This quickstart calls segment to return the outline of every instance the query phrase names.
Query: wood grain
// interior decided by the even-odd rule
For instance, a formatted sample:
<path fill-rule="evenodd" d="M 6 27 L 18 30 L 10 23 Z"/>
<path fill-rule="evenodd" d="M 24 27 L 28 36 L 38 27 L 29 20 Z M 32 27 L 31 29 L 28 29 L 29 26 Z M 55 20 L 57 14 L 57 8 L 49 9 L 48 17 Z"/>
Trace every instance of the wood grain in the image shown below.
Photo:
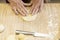
<path fill-rule="evenodd" d="M 41 12 L 39 12 L 39 14 L 36 19 L 37 20 L 35 20 L 31 22 L 24 21 L 22 20 L 20 15 L 16 15 L 12 9 L 8 4 L 0 4 L 0 24 L 3 24 L 5 27 L 5 29 L 3 33 L 0 33 L 0 40 L 6 40 L 7 37 L 12 34 L 15 34 L 15 30 L 18 30 L 16 29 L 21 30 L 27 31 L 36 32 L 47 33 L 48 35 L 49 31 L 48 26 L 49 24 L 48 23 L 50 19 L 50 18 L 54 18 L 50 20 L 53 20 L 53 23 L 54 25 L 57 19 L 57 23 L 58 25 L 56 27 L 56 31 L 55 29 L 53 30 L 57 32 L 56 35 L 58 32 L 60 20 L 60 4 L 58 3 L 56 4 L 55 2 L 54 4 L 52 3 L 50 4 L 44 4 L 44 6 Z M 34 37 L 30 36 L 28 40 L 51 40 L 48 38 L 42 38 Z M 51 13 L 52 17 L 49 17 Z M 53 25 L 52 27 L 54 27 Z M 51 29 L 50 28 L 50 30 L 51 30 Z M 28 36 L 27 35 L 27 37 L 28 37 Z M 56 37 L 56 39 L 57 39 L 57 38 Z"/>

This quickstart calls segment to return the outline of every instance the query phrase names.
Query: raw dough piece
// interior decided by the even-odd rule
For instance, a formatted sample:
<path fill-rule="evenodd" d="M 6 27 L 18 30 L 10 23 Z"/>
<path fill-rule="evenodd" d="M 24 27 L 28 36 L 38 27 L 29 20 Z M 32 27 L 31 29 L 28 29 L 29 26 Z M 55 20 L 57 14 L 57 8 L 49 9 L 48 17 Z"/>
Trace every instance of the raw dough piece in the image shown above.
<path fill-rule="evenodd" d="M 0 27 L 0 33 L 4 31 L 5 27 L 1 24 Z"/>
<path fill-rule="evenodd" d="M 28 21 L 32 21 L 36 19 L 37 15 L 36 13 L 35 15 L 31 16 L 33 15 L 23 16 L 23 18 L 22 16 L 23 20 Z"/>

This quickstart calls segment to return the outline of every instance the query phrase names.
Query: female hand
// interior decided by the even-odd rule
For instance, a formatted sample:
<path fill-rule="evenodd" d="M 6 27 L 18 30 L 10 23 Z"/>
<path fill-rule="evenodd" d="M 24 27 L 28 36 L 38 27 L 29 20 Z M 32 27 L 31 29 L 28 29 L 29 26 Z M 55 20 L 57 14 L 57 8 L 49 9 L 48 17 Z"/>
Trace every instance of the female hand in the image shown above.
<path fill-rule="evenodd" d="M 32 4 L 31 12 L 33 16 L 35 14 L 38 13 L 38 11 L 42 9 L 43 4 L 44 0 L 32 0 L 33 6 Z"/>
<path fill-rule="evenodd" d="M 28 13 L 27 9 L 24 7 L 22 0 L 8 0 L 12 8 L 15 12 L 16 14 L 20 14 L 19 13 L 24 16 L 26 16 Z"/>

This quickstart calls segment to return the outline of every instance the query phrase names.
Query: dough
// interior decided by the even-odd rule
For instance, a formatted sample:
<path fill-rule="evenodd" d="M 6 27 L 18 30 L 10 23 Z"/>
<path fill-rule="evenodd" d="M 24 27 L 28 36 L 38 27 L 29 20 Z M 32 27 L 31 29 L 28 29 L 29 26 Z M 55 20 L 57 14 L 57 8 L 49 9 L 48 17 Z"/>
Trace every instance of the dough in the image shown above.
<path fill-rule="evenodd" d="M 0 33 L 4 31 L 5 27 L 1 24 L 0 27 Z"/>
<path fill-rule="evenodd" d="M 37 15 L 38 14 L 33 15 L 33 17 L 30 13 L 28 16 L 22 16 L 23 20 L 28 21 L 32 21 L 36 19 Z"/>

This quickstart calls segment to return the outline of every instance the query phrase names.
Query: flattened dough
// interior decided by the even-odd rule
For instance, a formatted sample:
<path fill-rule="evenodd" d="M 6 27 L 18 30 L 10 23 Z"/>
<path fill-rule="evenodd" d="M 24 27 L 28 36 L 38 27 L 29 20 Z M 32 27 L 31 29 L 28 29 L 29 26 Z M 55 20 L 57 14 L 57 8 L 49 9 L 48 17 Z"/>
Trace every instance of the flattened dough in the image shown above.
<path fill-rule="evenodd" d="M 24 18 L 22 15 L 23 20 L 28 21 L 32 21 L 36 19 L 37 15 L 36 13 L 35 15 L 31 16 L 33 15 L 24 16 Z"/>

